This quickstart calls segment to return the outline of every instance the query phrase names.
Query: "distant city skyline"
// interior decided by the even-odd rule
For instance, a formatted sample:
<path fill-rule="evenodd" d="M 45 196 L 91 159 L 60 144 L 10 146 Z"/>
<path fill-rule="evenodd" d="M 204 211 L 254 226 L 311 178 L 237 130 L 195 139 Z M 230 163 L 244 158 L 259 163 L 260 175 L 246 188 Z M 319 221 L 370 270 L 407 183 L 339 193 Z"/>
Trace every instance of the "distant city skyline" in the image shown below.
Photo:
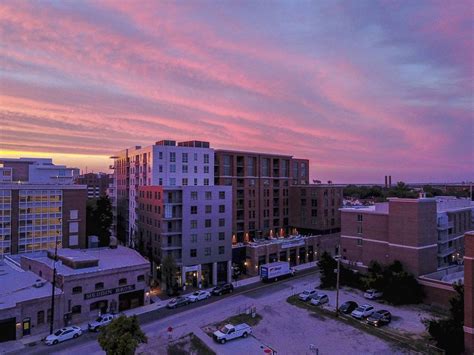
<path fill-rule="evenodd" d="M 474 180 L 473 72 L 472 3 L 468 1 L 375 2 L 371 1 L 309 2 L 226 2 L 204 1 L 187 3 L 129 2 L 21 2 L 8 0 L 0 4 L 0 118 L 0 157 L 52 157 L 56 163 L 91 171 L 107 171 L 111 161 L 108 157 L 118 150 L 135 145 L 149 145 L 161 139 L 210 141 L 212 148 L 277 153 L 310 159 L 310 179 L 347 183 L 383 183 L 384 175 L 392 175 L 393 181 L 422 182 L 457 182 Z"/>

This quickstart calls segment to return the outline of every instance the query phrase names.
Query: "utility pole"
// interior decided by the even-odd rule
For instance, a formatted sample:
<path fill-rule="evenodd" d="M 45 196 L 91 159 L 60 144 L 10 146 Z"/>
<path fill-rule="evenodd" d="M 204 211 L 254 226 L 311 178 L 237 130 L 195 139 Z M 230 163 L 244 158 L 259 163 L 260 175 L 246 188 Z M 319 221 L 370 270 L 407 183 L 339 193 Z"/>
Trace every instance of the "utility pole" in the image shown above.
<path fill-rule="evenodd" d="M 339 291 L 340 277 L 340 244 L 338 247 L 338 253 L 339 255 L 335 256 L 337 257 L 337 271 L 336 290 L 336 317 L 338 317 L 339 313 Z"/>
<path fill-rule="evenodd" d="M 56 267 L 58 256 L 57 258 L 58 240 L 58 236 L 56 233 L 55 242 L 55 252 L 54 256 L 53 273 L 52 286 L 51 305 L 51 309 L 50 330 L 50 334 L 52 334 L 54 329 L 54 318 L 55 294 L 56 276 L 57 270 L 56 272 Z M 62 218 L 60 218 L 61 232 L 61 236 L 62 234 Z"/>

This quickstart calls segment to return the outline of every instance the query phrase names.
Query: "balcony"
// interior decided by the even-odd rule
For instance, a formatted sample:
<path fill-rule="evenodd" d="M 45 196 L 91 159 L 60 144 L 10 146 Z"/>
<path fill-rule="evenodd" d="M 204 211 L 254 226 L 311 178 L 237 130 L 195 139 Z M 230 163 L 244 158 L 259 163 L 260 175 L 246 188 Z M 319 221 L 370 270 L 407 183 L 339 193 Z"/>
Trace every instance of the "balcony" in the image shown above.
<path fill-rule="evenodd" d="M 438 257 L 445 257 L 456 252 L 457 250 L 455 246 L 447 247 L 443 246 L 439 246 L 438 249 Z"/>
<path fill-rule="evenodd" d="M 438 224 L 437 229 L 440 230 L 447 230 L 454 227 L 454 225 L 453 221 L 449 221 L 451 222 L 440 224 Z"/>

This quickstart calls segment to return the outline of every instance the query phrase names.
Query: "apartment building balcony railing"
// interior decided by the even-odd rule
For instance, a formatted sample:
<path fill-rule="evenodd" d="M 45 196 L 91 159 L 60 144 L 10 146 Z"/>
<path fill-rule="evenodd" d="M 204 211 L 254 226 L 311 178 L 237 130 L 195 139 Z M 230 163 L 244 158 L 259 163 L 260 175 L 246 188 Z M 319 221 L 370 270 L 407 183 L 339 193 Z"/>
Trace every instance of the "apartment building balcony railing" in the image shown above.
<path fill-rule="evenodd" d="M 175 220 L 182 219 L 182 213 L 180 212 L 175 212 L 177 213 L 168 214 L 170 215 L 165 215 L 163 218 L 163 220 Z"/>
<path fill-rule="evenodd" d="M 438 224 L 437 229 L 440 230 L 446 230 L 454 227 L 454 225 L 453 221 L 449 221 L 451 222 L 440 224 Z"/>
<path fill-rule="evenodd" d="M 444 243 L 458 239 L 460 236 L 461 235 L 451 234 L 450 234 L 445 230 L 438 232 L 438 242 Z"/>
<path fill-rule="evenodd" d="M 440 246 L 439 248 L 438 246 L 438 256 L 441 257 L 445 257 L 453 253 L 457 250 L 455 246 L 448 247 L 444 247 Z"/>

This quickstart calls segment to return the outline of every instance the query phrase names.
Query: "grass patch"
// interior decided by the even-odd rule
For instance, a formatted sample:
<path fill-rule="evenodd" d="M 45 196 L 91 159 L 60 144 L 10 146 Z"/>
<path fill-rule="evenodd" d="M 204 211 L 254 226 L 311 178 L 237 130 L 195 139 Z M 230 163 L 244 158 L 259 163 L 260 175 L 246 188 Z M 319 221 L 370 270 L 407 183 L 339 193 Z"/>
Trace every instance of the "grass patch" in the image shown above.
<path fill-rule="evenodd" d="M 209 348 L 202 340 L 193 333 L 190 333 L 174 341 L 168 345 L 167 350 L 167 355 L 216 355 L 216 353 Z"/>
<path fill-rule="evenodd" d="M 421 338 L 414 339 L 406 334 L 399 333 L 393 328 L 386 329 L 382 328 L 377 328 L 355 319 L 348 315 L 340 314 L 337 318 L 335 312 L 326 308 L 311 305 L 298 299 L 297 295 L 286 298 L 288 303 L 303 309 L 310 310 L 312 316 L 319 319 L 316 314 L 323 317 L 324 319 L 329 318 L 340 321 L 360 330 L 388 341 L 394 342 L 403 347 L 413 350 L 428 354 L 440 354 L 444 353 L 432 345 L 425 339 L 419 339 Z"/>

